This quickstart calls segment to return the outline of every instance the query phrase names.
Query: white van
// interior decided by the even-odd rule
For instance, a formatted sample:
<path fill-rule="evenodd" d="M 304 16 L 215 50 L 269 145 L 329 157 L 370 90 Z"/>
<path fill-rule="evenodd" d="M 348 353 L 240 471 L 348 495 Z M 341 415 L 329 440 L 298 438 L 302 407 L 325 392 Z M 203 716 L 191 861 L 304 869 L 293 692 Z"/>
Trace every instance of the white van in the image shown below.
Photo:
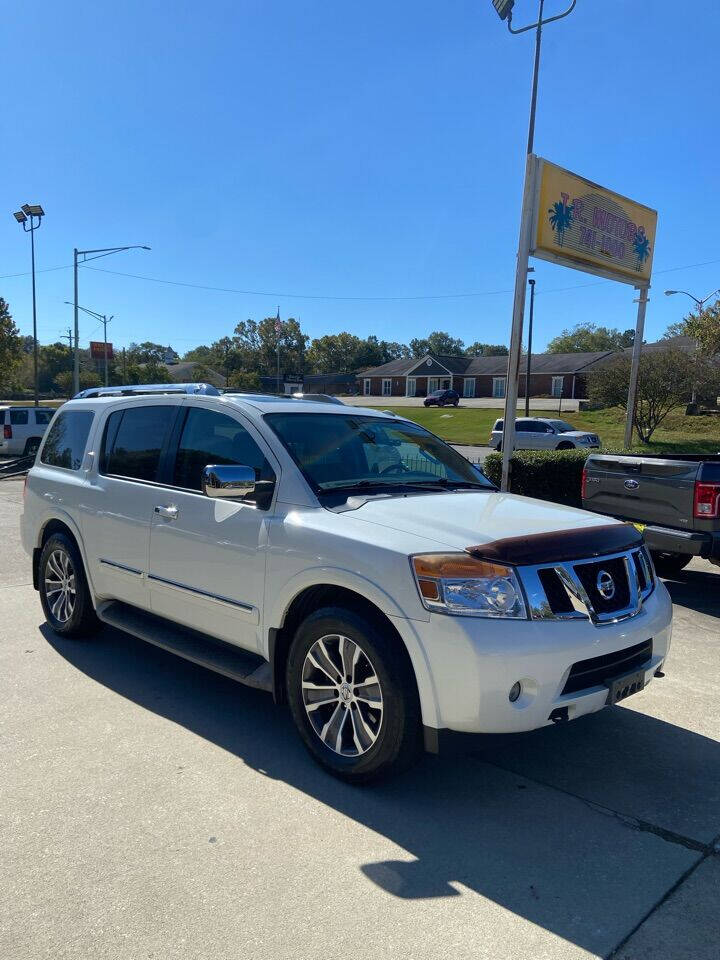
<path fill-rule="evenodd" d="M 18 406 L 0 406 L 0 456 L 34 456 L 56 409 L 49 407 Z"/>

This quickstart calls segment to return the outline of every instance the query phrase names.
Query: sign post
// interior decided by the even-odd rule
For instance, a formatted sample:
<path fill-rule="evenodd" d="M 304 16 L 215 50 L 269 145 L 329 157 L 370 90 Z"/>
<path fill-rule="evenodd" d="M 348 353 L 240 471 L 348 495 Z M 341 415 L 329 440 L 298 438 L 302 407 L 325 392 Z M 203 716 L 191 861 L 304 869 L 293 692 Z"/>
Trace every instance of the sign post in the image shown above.
<path fill-rule="evenodd" d="M 526 169 L 516 267 L 512 323 L 507 372 L 502 442 L 502 460 L 501 491 L 508 491 L 510 484 L 510 460 L 514 448 L 515 434 L 515 420 L 517 412 L 518 385 L 522 343 L 522 332 L 529 259 L 531 247 L 533 221 L 536 202 L 536 187 L 537 159 L 536 155 L 528 154 L 526 162 Z"/>
<path fill-rule="evenodd" d="M 534 155 L 528 154 L 517 260 L 502 442 L 503 455 L 501 489 L 507 491 L 510 485 L 510 460 L 514 446 L 519 369 L 528 259 L 532 256 L 609 279 L 633 285 L 640 291 L 627 409 L 625 445 L 629 446 L 632 438 L 640 359 L 657 224 L 657 212 Z"/>

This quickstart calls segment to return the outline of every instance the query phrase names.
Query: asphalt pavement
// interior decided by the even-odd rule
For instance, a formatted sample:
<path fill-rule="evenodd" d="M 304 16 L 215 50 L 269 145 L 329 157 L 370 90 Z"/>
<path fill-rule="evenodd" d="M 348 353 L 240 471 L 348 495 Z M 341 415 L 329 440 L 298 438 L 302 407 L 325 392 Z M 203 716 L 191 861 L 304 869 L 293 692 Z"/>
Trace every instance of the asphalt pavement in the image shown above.
<path fill-rule="evenodd" d="M 274 707 L 267 695 L 233 683 L 109 628 L 87 642 L 63 640 L 46 628 L 18 536 L 22 484 L 0 481 L 0 763 L 0 957 L 4 960 L 145 960 L 274 960 L 409 959 L 416 960 L 554 960 L 612 956 L 625 960 L 717 960 L 720 937 L 720 635 L 720 569 L 698 560 L 670 586 L 675 606 L 674 639 L 665 677 L 621 705 L 572 723 L 527 735 L 483 741 L 470 755 L 427 758 L 403 777 L 372 787 L 349 787 L 324 774 L 305 753 L 285 709 Z"/>

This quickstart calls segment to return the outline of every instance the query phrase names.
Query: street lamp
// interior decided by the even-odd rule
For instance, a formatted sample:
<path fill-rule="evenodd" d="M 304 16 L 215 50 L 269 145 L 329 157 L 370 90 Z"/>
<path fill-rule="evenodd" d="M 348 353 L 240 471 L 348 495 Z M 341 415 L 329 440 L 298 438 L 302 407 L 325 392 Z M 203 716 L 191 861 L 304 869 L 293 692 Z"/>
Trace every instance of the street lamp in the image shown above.
<path fill-rule="evenodd" d="M 112 320 L 114 315 L 107 317 L 85 307 L 78 305 L 77 309 L 82 311 L 94 317 L 102 322 L 104 331 L 104 374 L 105 386 L 109 386 L 108 365 L 107 340 L 107 324 Z M 65 305 L 75 306 L 71 301 L 65 301 Z"/>
<path fill-rule="evenodd" d="M 89 250 L 82 250 L 74 249 L 74 331 L 75 345 L 73 379 L 73 394 L 79 393 L 79 333 L 78 312 L 79 308 L 78 301 L 78 269 L 79 257 L 84 258 L 79 262 L 83 263 L 113 254 L 133 249 L 151 250 L 150 246 L 142 245 L 130 245 L 110 248 L 101 248 Z"/>
<path fill-rule="evenodd" d="M 705 305 L 710 299 L 720 292 L 720 288 L 718 288 L 704 298 L 700 299 L 686 291 L 680 290 L 666 290 L 664 295 L 669 296 L 677 294 L 683 294 L 687 296 L 696 303 L 699 313 L 702 313 Z"/>
<path fill-rule="evenodd" d="M 33 335 L 34 396 L 34 406 L 39 406 L 38 389 L 38 353 L 36 305 L 35 265 L 34 242 L 34 231 L 40 226 L 44 211 L 41 205 L 37 204 L 33 205 L 25 204 L 17 211 L 13 215 L 18 223 L 22 224 L 24 231 L 30 233 L 31 239 L 32 285 Z"/>
<path fill-rule="evenodd" d="M 515 432 L 515 418 L 517 414 L 518 385 L 521 355 L 523 318 L 525 306 L 526 284 L 530 246 L 530 219 L 523 208 L 518 246 L 513 304 L 513 311 L 507 372 L 502 445 L 503 456 L 501 480 L 501 491 L 508 491 L 510 484 L 510 462 L 514 448 Z M 519 28 L 512 28 L 512 11 L 515 0 L 492 0 L 493 5 L 501 20 L 505 21 L 511 34 L 520 34 L 532 30 L 536 31 L 534 61 L 526 157 L 526 194 L 531 158 L 533 151 L 542 30 L 543 26 L 567 17 L 575 8 L 577 0 L 573 0 L 564 12 L 548 18 L 543 17 L 545 0 L 539 0 L 539 14 L 536 22 Z"/>
<path fill-rule="evenodd" d="M 700 299 L 686 291 L 678 290 L 666 290 L 664 295 L 669 296 L 677 294 L 682 294 L 687 296 L 696 303 L 699 315 L 703 312 L 705 304 L 718 293 L 720 293 L 720 288 L 718 288 L 704 298 Z M 691 403 L 695 404 L 697 401 L 697 384 L 694 380 L 692 387 Z M 697 366 L 697 345 L 695 361 Z"/>

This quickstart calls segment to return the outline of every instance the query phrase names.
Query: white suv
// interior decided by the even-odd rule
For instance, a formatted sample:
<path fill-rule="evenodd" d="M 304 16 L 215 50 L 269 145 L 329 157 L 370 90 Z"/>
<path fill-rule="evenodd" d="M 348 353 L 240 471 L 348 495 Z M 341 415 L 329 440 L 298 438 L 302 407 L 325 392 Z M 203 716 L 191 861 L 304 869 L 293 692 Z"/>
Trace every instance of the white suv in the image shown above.
<path fill-rule="evenodd" d="M 364 781 L 412 759 L 422 746 L 434 752 L 449 733 L 526 731 L 599 710 L 641 689 L 661 669 L 670 645 L 672 604 L 633 525 L 545 502 L 498 493 L 480 471 L 450 447 L 416 424 L 381 412 L 284 398 L 171 394 L 167 393 L 71 400 L 55 416 L 26 485 L 22 534 L 47 622 L 57 633 L 71 637 L 95 632 L 99 620 L 288 701 L 300 735 L 315 758 L 336 776 Z"/>
<path fill-rule="evenodd" d="M 601 445 L 598 435 L 589 432 L 577 430 L 565 421 L 559 419 L 534 417 L 516 419 L 515 423 L 516 435 L 514 449 L 526 449 L 565 450 L 579 447 L 585 449 L 599 449 Z M 488 443 L 493 449 L 502 450 L 503 419 L 495 421 Z"/>
<path fill-rule="evenodd" d="M 43 436 L 55 412 L 55 408 L 49 407 L 19 406 L 0 406 L 0 456 L 31 456 L 36 454 Z"/>

